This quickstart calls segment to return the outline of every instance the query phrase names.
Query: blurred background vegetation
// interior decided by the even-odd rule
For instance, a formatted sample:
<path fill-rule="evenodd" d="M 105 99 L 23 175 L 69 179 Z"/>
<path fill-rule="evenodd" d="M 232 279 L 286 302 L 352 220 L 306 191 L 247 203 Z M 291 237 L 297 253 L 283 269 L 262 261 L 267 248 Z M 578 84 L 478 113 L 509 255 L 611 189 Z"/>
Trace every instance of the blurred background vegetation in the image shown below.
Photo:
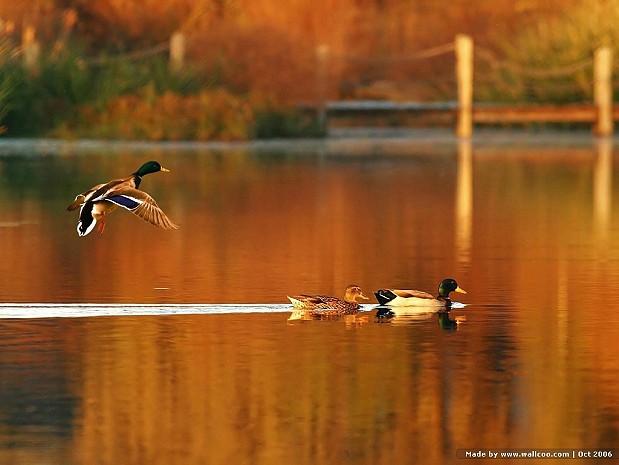
<path fill-rule="evenodd" d="M 197 140 L 319 135 L 321 131 L 312 118 L 297 110 L 299 103 L 316 103 L 319 72 L 316 49 L 328 45 L 324 91 L 327 98 L 371 98 L 420 101 L 452 100 L 456 97 L 453 52 L 422 60 L 415 59 L 414 52 L 452 42 L 457 33 L 471 34 L 475 42 L 475 100 L 497 102 L 564 102 L 591 101 L 592 53 L 600 45 L 611 45 L 618 57 L 619 0 L 330 0 L 296 0 L 287 2 L 238 0 L 0 0 L 0 123 L 7 136 L 130 138 L 161 140 L 193 139 Z M 171 70 L 168 60 L 168 43 L 174 32 L 182 32 L 187 43 L 183 69 Z M 34 66 L 24 66 L 27 48 L 37 46 L 38 57 Z"/>

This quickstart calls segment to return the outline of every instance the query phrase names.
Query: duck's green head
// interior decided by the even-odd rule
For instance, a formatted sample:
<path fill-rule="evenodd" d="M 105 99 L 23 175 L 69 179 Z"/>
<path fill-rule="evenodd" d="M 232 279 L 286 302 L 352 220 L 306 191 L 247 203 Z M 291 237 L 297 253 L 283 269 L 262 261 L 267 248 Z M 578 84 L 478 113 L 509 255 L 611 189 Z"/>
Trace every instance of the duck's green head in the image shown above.
<path fill-rule="evenodd" d="M 444 280 L 439 284 L 438 293 L 439 297 L 449 297 L 450 292 L 457 292 L 461 293 L 466 294 L 466 291 L 465 291 L 459 287 L 457 282 L 453 278 L 449 278 Z"/>
<path fill-rule="evenodd" d="M 137 176 L 142 177 L 149 174 L 161 171 L 164 172 L 169 172 L 169 170 L 163 167 L 156 161 L 148 161 L 141 166 L 135 173 Z"/>

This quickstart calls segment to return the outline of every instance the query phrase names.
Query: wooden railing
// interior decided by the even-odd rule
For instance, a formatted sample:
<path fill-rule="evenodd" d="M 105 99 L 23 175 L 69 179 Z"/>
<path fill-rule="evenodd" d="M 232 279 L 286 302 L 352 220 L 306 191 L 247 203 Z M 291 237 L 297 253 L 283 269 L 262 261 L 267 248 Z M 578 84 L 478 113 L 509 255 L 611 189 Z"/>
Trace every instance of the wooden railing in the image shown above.
<path fill-rule="evenodd" d="M 619 108 L 614 108 L 612 80 L 613 65 L 612 50 L 608 47 L 603 47 L 595 51 L 593 58 L 566 67 L 546 70 L 531 70 L 520 68 L 513 63 L 501 62 L 487 51 L 479 47 L 479 56 L 489 61 L 494 61 L 494 65 L 506 67 L 512 71 L 536 77 L 554 77 L 568 75 L 593 64 L 593 102 L 588 103 L 550 104 L 541 103 L 517 104 L 499 104 L 476 102 L 474 98 L 474 56 L 476 52 L 471 36 L 459 34 L 451 47 L 446 45 L 428 50 L 440 49 L 438 53 L 455 53 L 455 70 L 457 97 L 454 102 L 401 102 L 357 100 L 328 101 L 325 96 L 325 83 L 321 81 L 326 75 L 328 49 L 323 46 L 317 56 L 319 69 L 318 80 L 317 110 L 319 121 L 326 125 L 329 118 L 343 115 L 349 117 L 358 114 L 414 113 L 455 114 L 455 132 L 460 137 L 471 137 L 475 124 L 538 123 L 590 123 L 595 134 L 599 136 L 609 136 L 613 134 L 614 120 L 619 118 Z M 424 57 L 424 50 L 416 53 L 415 58 Z"/>
<path fill-rule="evenodd" d="M 594 100 L 593 104 L 581 104 L 551 105 L 535 104 L 518 106 L 508 105 L 473 104 L 473 42 L 470 37 L 463 35 L 457 35 L 455 42 L 456 64 L 456 73 L 458 85 L 457 136 L 468 137 L 473 134 L 473 123 L 556 122 L 587 122 L 592 123 L 595 134 L 599 136 L 610 136 L 613 132 L 614 117 L 612 93 L 612 50 L 608 47 L 602 47 L 595 51 L 593 63 L 594 74 L 593 81 L 593 90 Z"/>
<path fill-rule="evenodd" d="M 613 134 L 615 119 L 619 119 L 619 108 L 613 106 L 613 60 L 611 47 L 603 47 L 596 50 L 592 59 L 587 59 L 569 66 L 544 70 L 533 70 L 520 67 L 516 64 L 496 58 L 491 52 L 481 47 L 476 48 L 470 35 L 458 34 L 452 42 L 401 56 L 376 58 L 352 57 L 356 62 L 377 61 L 388 63 L 397 60 L 411 61 L 432 58 L 446 54 L 455 54 L 455 72 L 457 96 L 456 101 L 440 102 L 397 102 L 385 100 L 348 100 L 328 101 L 327 96 L 329 60 L 333 59 L 326 45 L 318 46 L 316 53 L 317 60 L 316 81 L 316 103 L 300 106 L 306 110 L 315 112 L 320 126 L 326 128 L 330 118 L 344 115 L 348 117 L 364 114 L 384 115 L 388 113 L 440 114 L 455 116 L 455 133 L 461 137 L 471 137 L 475 124 L 538 123 L 590 123 L 597 136 L 609 136 Z M 593 102 L 576 104 L 552 104 L 536 103 L 523 105 L 483 103 L 474 101 L 474 59 L 475 55 L 495 67 L 502 67 L 512 72 L 533 77 L 554 77 L 567 75 L 593 65 Z M 187 39 L 183 33 L 177 32 L 167 41 L 149 48 L 115 56 L 84 58 L 84 63 L 93 66 L 104 66 L 112 61 L 142 59 L 147 56 L 168 53 L 171 70 L 180 71 L 184 66 Z M 27 27 L 24 31 L 20 52 L 25 67 L 35 69 L 39 64 L 40 47 L 33 28 Z"/>

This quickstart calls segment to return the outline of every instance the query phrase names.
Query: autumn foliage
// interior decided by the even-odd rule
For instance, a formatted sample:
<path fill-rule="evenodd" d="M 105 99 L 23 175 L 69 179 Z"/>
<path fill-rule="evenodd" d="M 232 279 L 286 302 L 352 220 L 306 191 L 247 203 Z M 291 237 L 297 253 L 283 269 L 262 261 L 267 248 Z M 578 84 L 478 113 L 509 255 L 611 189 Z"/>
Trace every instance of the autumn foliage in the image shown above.
<path fill-rule="evenodd" d="M 326 51 L 323 88 L 328 98 L 366 97 L 424 101 L 454 99 L 453 52 L 422 60 L 414 59 L 415 52 L 451 42 L 457 33 L 471 34 L 477 46 L 527 66 L 564 65 L 590 56 L 593 49 L 602 42 L 614 42 L 613 20 L 619 10 L 619 1 L 549 0 L 467 0 L 456 2 L 441 0 L 290 0 L 286 2 L 238 0 L 52 0 L 17 1 L 0 0 L 4 39 L 18 47 L 25 25 L 33 25 L 44 54 L 61 59 L 66 48 L 72 46 L 87 64 L 92 59 L 127 56 L 166 43 L 174 32 L 183 32 L 187 43 L 185 77 L 190 77 L 191 85 L 171 88 L 145 81 L 136 86 L 128 86 L 116 79 L 106 86 L 106 105 L 93 105 L 85 98 L 80 114 L 104 111 L 99 121 L 120 114 L 123 102 L 139 99 L 149 85 L 160 95 L 153 101 L 134 105 L 135 114 L 122 116 L 136 118 L 142 106 L 169 114 L 172 100 L 190 106 L 195 102 L 203 102 L 207 93 L 219 88 L 211 98 L 215 101 L 227 92 L 246 104 L 262 99 L 288 108 L 302 102 L 317 102 L 320 73 L 316 51 L 322 46 Z M 501 71 L 486 62 L 476 67 L 482 86 L 475 95 L 494 100 L 544 98 L 544 85 Z M 568 94 L 555 92 L 551 99 L 577 100 L 588 96 L 584 90 L 590 71 L 576 77 L 582 81 Z M 184 132 L 171 129 L 153 132 L 175 137 Z M 148 58 L 140 61 L 126 61 L 141 67 L 148 66 Z M 165 53 L 155 58 L 166 61 Z M 559 87 L 550 83 L 549 90 Z"/>
<path fill-rule="evenodd" d="M 338 96 L 343 84 L 358 84 L 382 80 L 405 82 L 424 80 L 435 93 L 445 93 L 443 82 L 452 75 L 453 55 L 427 60 L 402 60 L 380 61 L 386 57 L 405 57 L 416 51 L 451 42 L 457 33 L 469 33 L 477 43 L 496 49 L 506 42 L 511 42 L 518 32 L 542 19 L 556 18 L 580 1 L 576 0 L 510 1 L 467 0 L 458 2 L 430 0 L 297 0 L 284 2 L 239 0 L 235 1 L 191 0 L 73 0 L 65 3 L 78 11 L 80 19 L 79 33 L 94 46 L 109 45 L 127 50 L 167 40 L 177 29 L 187 34 L 190 58 L 219 77 L 223 83 L 236 91 L 253 91 L 272 94 L 287 101 L 314 100 L 316 92 L 316 49 L 325 44 L 329 51 L 328 71 L 329 83 L 327 90 L 332 97 Z M 419 97 L 434 93 L 421 89 Z"/>

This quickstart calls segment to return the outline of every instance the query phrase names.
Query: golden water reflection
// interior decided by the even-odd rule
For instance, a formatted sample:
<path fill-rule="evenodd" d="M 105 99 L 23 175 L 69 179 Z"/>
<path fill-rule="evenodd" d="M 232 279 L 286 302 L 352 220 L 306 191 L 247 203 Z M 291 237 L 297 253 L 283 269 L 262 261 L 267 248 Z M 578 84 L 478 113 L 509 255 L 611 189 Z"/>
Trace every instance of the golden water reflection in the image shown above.
<path fill-rule="evenodd" d="M 457 181 L 456 188 L 456 217 L 455 221 L 456 235 L 455 242 L 457 250 L 456 253 L 459 261 L 465 264 L 470 261 L 470 254 L 472 242 L 473 204 L 473 171 L 472 142 L 470 138 L 462 138 L 458 143 Z"/>
<path fill-rule="evenodd" d="M 350 326 L 343 321 L 317 321 L 286 325 L 286 314 L 185 315 L 162 317 L 120 317 L 73 319 L 51 324 L 4 322 L 1 335 L 11 337 L 11 346 L 3 345 L 2 417 L 4 426 L 0 434 L 0 458 L 13 457 L 13 463 L 45 463 L 107 464 L 334 463 L 455 463 L 458 448 L 583 448 L 613 446 L 619 426 L 616 389 L 617 371 L 588 355 L 578 356 L 578 346 L 561 353 L 563 335 L 550 333 L 544 342 L 519 332 L 517 318 L 504 317 L 499 309 L 484 312 L 479 309 L 454 331 L 445 331 L 436 315 L 399 324 L 369 320 L 367 324 Z M 565 327 L 569 343 L 591 347 L 575 333 L 575 324 L 568 319 Z"/>
<path fill-rule="evenodd" d="M 370 291 L 382 287 L 413 287 L 434 293 L 441 278 L 454 275 L 469 294 L 457 298 L 468 305 L 444 321 L 436 315 L 379 321 L 371 311 L 356 320 L 287 322 L 288 313 L 0 321 L 0 461 L 4 463 L 148 464 L 293 463 L 458 463 L 457 448 L 601 448 L 619 442 L 619 322 L 615 316 L 619 280 L 614 149 L 610 140 L 575 146 L 456 144 L 437 147 L 397 145 L 354 153 L 289 151 L 262 154 L 241 150 L 98 154 L 0 158 L 0 291 L 4 301 L 191 303 L 282 303 L 290 292 L 338 294 L 351 281 Z M 64 212 L 67 203 L 86 186 L 133 171 L 144 158 L 161 160 L 173 173 L 149 176 L 142 185 L 182 229 L 161 232 L 123 212 L 114 213 L 103 236 L 76 237 L 76 218 Z M 448 325 L 459 314 L 467 317 L 456 329 Z"/>
<path fill-rule="evenodd" d="M 242 151 L 89 154 L 85 156 L 30 158 L 7 158 L 0 160 L 2 210 L 0 214 L 0 272 L 7 283 L 2 289 L 4 301 L 81 302 L 239 302 L 284 302 L 287 292 L 336 293 L 352 281 L 368 289 L 414 286 L 433 293 L 440 279 L 453 274 L 469 287 L 481 285 L 479 267 L 499 265 L 488 258 L 541 247 L 552 254 L 580 254 L 589 258 L 588 251 L 598 250 L 597 256 L 608 259 L 615 225 L 612 210 L 614 160 L 611 141 L 600 140 L 595 146 L 570 148 L 474 147 L 466 139 L 453 149 L 440 148 L 435 153 L 404 148 L 381 157 L 370 154 L 354 155 L 289 153 L 259 154 Z M 75 232 L 76 216 L 64 212 L 67 202 L 89 185 L 133 171 L 145 158 L 159 158 L 173 173 L 146 177 L 143 186 L 181 227 L 179 231 L 160 231 L 124 212 L 114 213 L 104 234 L 79 238 Z"/>
<path fill-rule="evenodd" d="M 603 247 L 607 245 L 609 231 L 612 211 L 612 171 L 613 167 L 612 154 L 612 139 L 608 138 L 602 138 L 597 141 L 597 156 L 595 161 L 593 179 L 594 227 L 595 237 L 598 245 Z"/>

